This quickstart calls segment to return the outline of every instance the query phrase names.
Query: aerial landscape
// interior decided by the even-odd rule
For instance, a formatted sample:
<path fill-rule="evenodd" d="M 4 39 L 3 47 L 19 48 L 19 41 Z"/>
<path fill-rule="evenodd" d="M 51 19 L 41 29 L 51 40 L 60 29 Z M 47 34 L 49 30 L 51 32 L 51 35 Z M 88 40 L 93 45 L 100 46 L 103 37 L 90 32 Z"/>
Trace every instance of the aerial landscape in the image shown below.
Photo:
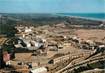
<path fill-rule="evenodd" d="M 27 0 L 0 0 L 0 73 L 105 73 L 105 12 L 104 5 L 105 1 L 103 0 L 89 0 L 85 2 L 84 0 L 57 0 L 59 1 L 53 0 L 40 0 L 36 1 L 32 0 L 33 1 Z M 61 4 L 61 6 L 58 5 Z M 25 6 L 30 6 L 28 7 Z"/>

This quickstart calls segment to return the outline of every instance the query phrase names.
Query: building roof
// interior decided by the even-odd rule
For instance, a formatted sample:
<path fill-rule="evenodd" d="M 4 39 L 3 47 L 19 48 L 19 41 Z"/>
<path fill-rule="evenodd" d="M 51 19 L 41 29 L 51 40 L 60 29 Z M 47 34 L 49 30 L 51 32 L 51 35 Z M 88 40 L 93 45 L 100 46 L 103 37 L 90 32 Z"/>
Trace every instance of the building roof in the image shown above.
<path fill-rule="evenodd" d="M 41 68 L 32 69 L 31 72 L 34 73 L 47 73 L 47 69 L 44 67 L 39 67 Z"/>

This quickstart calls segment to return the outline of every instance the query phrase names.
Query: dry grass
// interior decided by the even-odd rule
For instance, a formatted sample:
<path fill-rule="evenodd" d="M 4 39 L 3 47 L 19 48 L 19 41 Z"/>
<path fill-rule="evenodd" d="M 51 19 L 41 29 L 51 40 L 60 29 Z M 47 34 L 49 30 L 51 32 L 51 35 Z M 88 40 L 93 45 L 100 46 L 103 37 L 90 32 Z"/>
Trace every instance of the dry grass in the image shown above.
<path fill-rule="evenodd" d="M 91 40 L 100 41 L 105 41 L 105 30 L 97 29 L 79 29 L 74 32 L 81 38 L 84 39 L 88 40 L 87 39 Z"/>

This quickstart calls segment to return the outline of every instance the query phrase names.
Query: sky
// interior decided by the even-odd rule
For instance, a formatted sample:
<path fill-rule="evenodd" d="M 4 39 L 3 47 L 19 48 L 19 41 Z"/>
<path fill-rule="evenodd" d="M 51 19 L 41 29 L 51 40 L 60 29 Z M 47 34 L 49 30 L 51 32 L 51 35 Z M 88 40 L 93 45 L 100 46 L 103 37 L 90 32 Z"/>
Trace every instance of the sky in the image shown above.
<path fill-rule="evenodd" d="M 105 14 L 105 0 L 0 0 L 0 13 L 102 13 L 104 12 Z"/>

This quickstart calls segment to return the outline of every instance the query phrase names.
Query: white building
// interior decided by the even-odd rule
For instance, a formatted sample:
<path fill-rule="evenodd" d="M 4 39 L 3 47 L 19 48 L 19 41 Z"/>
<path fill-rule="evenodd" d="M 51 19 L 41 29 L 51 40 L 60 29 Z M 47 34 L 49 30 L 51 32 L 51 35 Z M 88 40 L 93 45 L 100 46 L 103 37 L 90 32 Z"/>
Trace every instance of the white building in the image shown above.
<path fill-rule="evenodd" d="M 30 28 L 26 27 L 25 29 L 25 33 L 28 33 L 32 31 Z"/>
<path fill-rule="evenodd" d="M 47 73 L 47 69 L 45 67 L 41 67 L 39 68 L 33 69 L 32 68 L 30 72 L 33 73 Z"/>

